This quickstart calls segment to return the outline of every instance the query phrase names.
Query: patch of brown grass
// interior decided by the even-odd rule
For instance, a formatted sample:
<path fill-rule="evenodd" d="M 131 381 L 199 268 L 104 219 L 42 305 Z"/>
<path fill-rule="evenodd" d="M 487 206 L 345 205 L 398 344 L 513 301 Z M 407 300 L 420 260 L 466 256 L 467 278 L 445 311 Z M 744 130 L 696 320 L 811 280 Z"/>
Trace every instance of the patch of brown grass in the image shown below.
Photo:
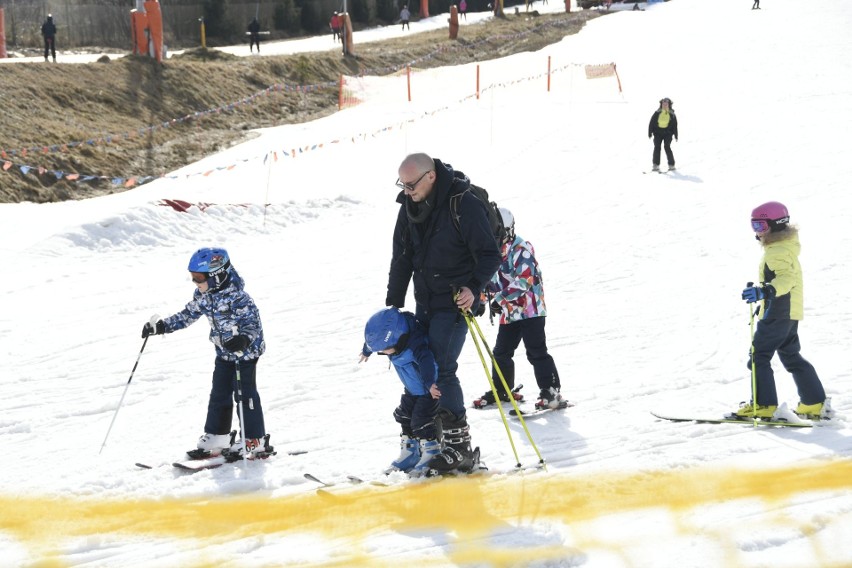
<path fill-rule="evenodd" d="M 494 19 L 483 24 L 461 27 L 458 40 L 450 40 L 445 29 L 355 47 L 356 55 L 345 57 L 336 50 L 298 55 L 243 58 L 208 49 L 190 50 L 159 65 L 150 59 L 133 56 L 87 64 L 11 63 L 0 66 L 0 167 L 7 160 L 16 165 L 0 175 L 0 202 L 45 202 L 85 198 L 125 190 L 112 184 L 108 178 L 159 176 L 247 139 L 252 129 L 313 120 L 337 111 L 337 81 L 340 74 L 383 74 L 410 64 L 422 68 L 482 61 L 525 51 L 537 50 L 577 31 L 600 12 L 539 15 L 533 13 Z M 100 176 L 107 179 L 79 183 L 56 178 L 50 170 Z M 276 84 L 289 87 L 253 98 L 249 104 L 229 105 L 253 96 Z M 43 174 L 21 174 L 18 164 L 45 168 Z M 329 87 L 305 92 L 291 87 L 325 84 Z M 224 109 L 214 114 L 205 111 L 219 108 Z"/>

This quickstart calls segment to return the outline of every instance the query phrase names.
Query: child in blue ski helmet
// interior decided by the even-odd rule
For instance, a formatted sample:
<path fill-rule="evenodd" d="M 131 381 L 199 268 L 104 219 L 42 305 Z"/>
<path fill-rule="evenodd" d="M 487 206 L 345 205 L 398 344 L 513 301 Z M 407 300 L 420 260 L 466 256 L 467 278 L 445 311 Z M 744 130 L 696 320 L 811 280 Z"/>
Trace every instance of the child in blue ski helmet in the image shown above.
<path fill-rule="evenodd" d="M 394 411 L 394 418 L 401 426 L 400 456 L 393 461 L 388 471 L 398 470 L 418 475 L 428 472 L 428 462 L 441 451 L 437 437 L 436 418 L 438 411 L 438 400 L 441 395 L 437 385 L 437 365 L 428 344 L 428 336 L 413 314 L 394 307 L 388 307 L 377 312 L 369 319 L 365 327 L 365 340 L 360 357 L 360 362 L 366 362 L 373 352 L 388 356 L 404 386 L 399 405 Z"/>
<path fill-rule="evenodd" d="M 211 327 L 209 338 L 215 347 L 216 356 L 204 433 L 198 440 L 197 447 L 200 452 L 190 451 L 190 457 L 220 454 L 223 450 L 242 451 L 242 442 L 231 445 L 229 434 L 233 418 L 234 402 L 239 388 L 242 394 L 242 432 L 248 457 L 267 457 L 271 451 L 266 434 L 260 398 L 256 386 L 256 367 L 258 359 L 265 351 L 265 342 L 259 311 L 250 295 L 244 289 L 244 282 L 232 265 L 228 253 L 224 248 L 200 248 L 191 256 L 188 267 L 192 281 L 196 287 L 192 299 L 180 312 L 162 319 L 155 317 L 143 326 L 142 337 L 170 333 L 187 327 L 205 315 Z"/>

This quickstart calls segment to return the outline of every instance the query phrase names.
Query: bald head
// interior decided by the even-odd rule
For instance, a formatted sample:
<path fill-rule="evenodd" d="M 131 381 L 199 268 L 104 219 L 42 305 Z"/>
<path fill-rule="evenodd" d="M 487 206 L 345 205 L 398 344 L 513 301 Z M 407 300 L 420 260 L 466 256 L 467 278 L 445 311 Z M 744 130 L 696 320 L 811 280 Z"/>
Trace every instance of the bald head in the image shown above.
<path fill-rule="evenodd" d="M 412 201 L 417 202 L 423 201 L 431 194 L 436 178 L 434 160 L 428 155 L 424 153 L 415 153 L 407 156 L 400 165 L 398 170 L 399 180 L 398 185 L 403 188 L 406 194 Z"/>

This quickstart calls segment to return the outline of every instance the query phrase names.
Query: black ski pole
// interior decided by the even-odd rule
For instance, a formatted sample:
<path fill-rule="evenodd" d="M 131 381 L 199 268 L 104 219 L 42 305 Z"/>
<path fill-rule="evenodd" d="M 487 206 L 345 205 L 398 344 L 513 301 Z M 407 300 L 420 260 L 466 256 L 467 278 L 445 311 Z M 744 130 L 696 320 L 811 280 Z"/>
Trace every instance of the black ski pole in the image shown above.
<path fill-rule="evenodd" d="M 99 455 L 101 454 L 104 448 L 119 411 L 123 403 L 123 401 L 128 390 L 138 364 L 148 340 L 148 335 L 144 340 L 125 387 L 120 400 L 106 434 L 105 438 L 99 451 Z M 155 321 L 154 325 L 156 325 Z"/>

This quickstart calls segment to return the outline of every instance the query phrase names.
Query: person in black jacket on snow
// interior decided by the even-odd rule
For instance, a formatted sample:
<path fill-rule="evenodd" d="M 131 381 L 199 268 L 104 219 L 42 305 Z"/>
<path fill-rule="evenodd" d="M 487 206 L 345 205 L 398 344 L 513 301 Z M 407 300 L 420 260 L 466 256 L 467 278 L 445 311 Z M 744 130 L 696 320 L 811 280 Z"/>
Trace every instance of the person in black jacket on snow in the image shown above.
<path fill-rule="evenodd" d="M 53 19 L 52 14 L 49 14 L 46 19 L 41 28 L 41 32 L 44 38 L 44 57 L 45 61 L 48 61 L 48 54 L 52 55 L 53 62 L 56 62 L 55 42 L 56 28 Z"/>
<path fill-rule="evenodd" d="M 668 98 L 661 99 L 659 108 L 653 113 L 648 126 L 648 134 L 649 138 L 653 137 L 654 147 L 652 159 L 653 164 L 652 171 L 659 171 L 661 152 L 661 145 L 663 145 L 667 157 L 668 167 L 669 170 L 675 170 L 675 161 L 671 147 L 672 136 L 676 141 L 678 138 L 678 129 L 677 118 L 672 107 L 674 103 Z"/>
<path fill-rule="evenodd" d="M 250 52 L 253 52 L 253 46 L 257 44 L 258 54 L 260 50 L 259 48 L 260 26 L 257 18 L 253 18 L 249 25 L 247 29 L 249 33 L 250 39 Z"/>
<path fill-rule="evenodd" d="M 443 438 L 441 453 L 432 458 L 428 467 L 442 473 L 454 470 L 468 471 L 475 466 L 476 458 L 473 452 L 461 386 L 457 376 L 458 360 L 467 335 L 467 325 L 462 312 L 477 312 L 480 295 L 500 265 L 501 257 L 484 205 L 470 190 L 470 180 L 466 175 L 446 164 L 423 153 L 406 156 L 399 168 L 397 184 L 402 190 L 396 199 L 400 206 L 393 237 L 393 252 L 389 275 L 386 306 L 404 307 L 409 282 L 413 280 L 417 319 L 427 331 L 438 368 L 437 385 L 441 393 L 439 416 Z M 458 199 L 458 227 L 452 220 L 450 199 Z"/>

